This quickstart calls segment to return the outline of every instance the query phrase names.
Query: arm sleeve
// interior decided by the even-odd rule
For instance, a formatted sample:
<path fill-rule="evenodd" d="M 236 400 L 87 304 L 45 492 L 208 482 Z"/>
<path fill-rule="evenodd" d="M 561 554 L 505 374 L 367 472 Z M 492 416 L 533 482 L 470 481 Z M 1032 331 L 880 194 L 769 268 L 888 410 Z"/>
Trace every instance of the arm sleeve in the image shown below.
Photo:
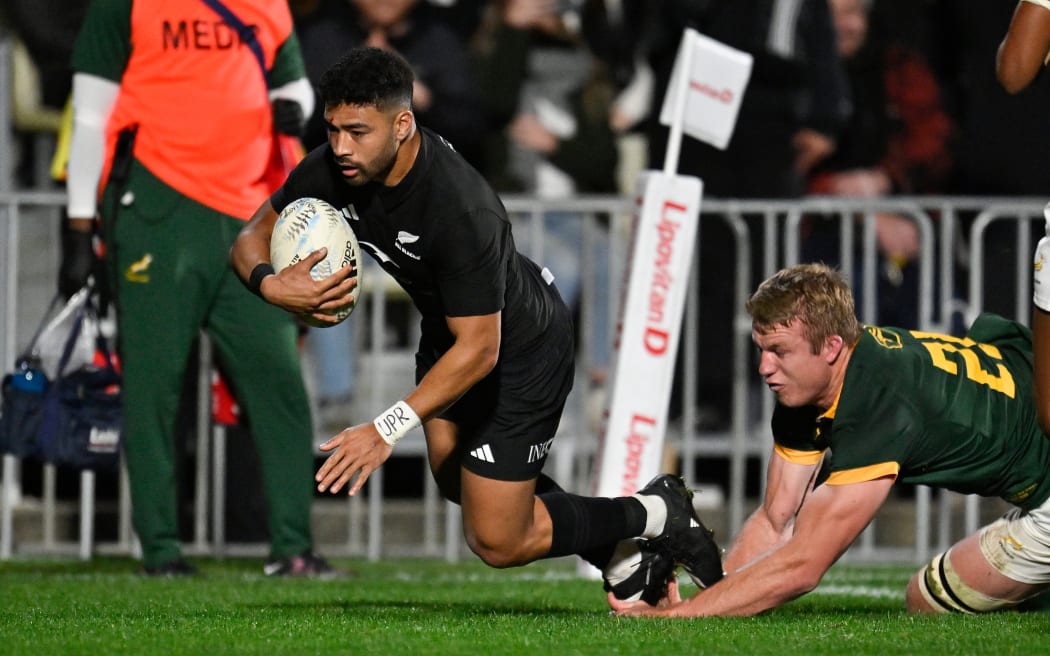
<path fill-rule="evenodd" d="M 275 55 L 273 65 L 267 73 L 267 84 L 271 90 L 280 88 L 299 79 L 306 79 L 307 75 L 299 41 L 296 32 L 292 31 L 278 49 Z"/>
<path fill-rule="evenodd" d="M 67 180 L 67 213 L 72 218 L 94 218 L 97 208 L 97 195 L 100 178 L 105 158 L 105 129 L 119 92 L 119 85 L 109 80 L 84 73 L 75 73 L 73 80 L 73 129 L 70 145 Z"/>
<path fill-rule="evenodd" d="M 304 117 L 308 117 L 312 115 L 315 107 L 315 97 L 313 89 L 309 82 L 306 78 L 300 78 L 269 91 L 269 99 L 272 101 L 276 99 L 285 99 L 295 101 L 302 107 Z"/>

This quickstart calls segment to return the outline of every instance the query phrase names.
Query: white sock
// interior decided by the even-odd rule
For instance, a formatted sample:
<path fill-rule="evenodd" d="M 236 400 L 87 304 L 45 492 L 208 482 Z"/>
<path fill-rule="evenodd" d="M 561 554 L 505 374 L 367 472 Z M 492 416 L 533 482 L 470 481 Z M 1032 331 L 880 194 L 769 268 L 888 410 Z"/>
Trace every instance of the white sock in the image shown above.
<path fill-rule="evenodd" d="M 642 504 L 646 511 L 646 525 L 641 537 L 648 538 L 657 538 L 663 531 L 667 517 L 667 510 L 666 505 L 662 498 L 657 495 L 641 494 L 635 494 L 631 496 L 636 499 Z"/>

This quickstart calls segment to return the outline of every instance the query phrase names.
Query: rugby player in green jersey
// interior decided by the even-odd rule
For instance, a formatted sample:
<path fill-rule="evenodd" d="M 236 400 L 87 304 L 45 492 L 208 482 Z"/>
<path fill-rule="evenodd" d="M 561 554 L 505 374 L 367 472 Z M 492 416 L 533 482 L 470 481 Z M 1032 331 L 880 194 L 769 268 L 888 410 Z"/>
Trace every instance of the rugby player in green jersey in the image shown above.
<path fill-rule="evenodd" d="M 1033 400 L 1031 335 L 1026 327 L 988 313 L 976 319 L 965 338 L 857 323 L 851 290 L 837 272 L 821 264 L 804 264 L 780 271 L 760 285 L 747 304 L 760 357 L 758 371 L 778 400 L 771 423 L 774 441 L 764 502 L 744 525 L 724 558 L 725 578 L 683 601 L 674 582 L 657 608 L 609 598 L 610 605 L 621 615 L 697 616 L 751 615 L 780 605 L 815 589 L 824 574 L 871 522 L 896 482 L 923 484 L 964 493 L 1001 497 L 1015 506 L 1001 518 L 959 542 L 920 569 L 907 584 L 906 604 L 909 611 L 980 613 L 1010 608 L 1050 586 L 1050 441 L 1040 429 Z"/>

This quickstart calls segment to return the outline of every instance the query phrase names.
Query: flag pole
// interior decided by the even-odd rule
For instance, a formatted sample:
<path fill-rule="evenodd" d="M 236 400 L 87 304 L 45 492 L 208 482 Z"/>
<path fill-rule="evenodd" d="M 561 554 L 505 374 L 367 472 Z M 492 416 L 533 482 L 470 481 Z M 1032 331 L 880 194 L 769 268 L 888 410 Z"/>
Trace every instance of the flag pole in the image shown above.
<path fill-rule="evenodd" d="M 679 67 L 677 79 L 672 74 L 672 81 L 676 84 L 676 88 L 672 90 L 676 101 L 673 107 L 670 125 L 670 131 L 665 156 L 663 172 L 669 176 L 676 174 L 680 154 L 685 110 L 690 81 L 692 38 L 690 31 L 686 30 L 683 36 L 676 62 Z"/>

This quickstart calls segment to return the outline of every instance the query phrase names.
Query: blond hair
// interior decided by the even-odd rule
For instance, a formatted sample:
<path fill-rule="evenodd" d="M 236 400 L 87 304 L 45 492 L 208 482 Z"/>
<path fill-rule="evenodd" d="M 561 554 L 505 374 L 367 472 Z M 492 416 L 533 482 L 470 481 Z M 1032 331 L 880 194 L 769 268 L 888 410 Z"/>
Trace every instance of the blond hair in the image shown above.
<path fill-rule="evenodd" d="M 762 333 L 788 325 L 797 319 L 801 323 L 804 336 L 814 353 L 818 353 L 828 337 L 839 335 L 848 346 L 855 343 L 860 339 L 861 328 L 856 316 L 852 292 L 840 273 L 822 263 L 799 264 L 781 270 L 763 282 L 746 303 L 746 308 L 752 319 L 753 330 Z"/>

